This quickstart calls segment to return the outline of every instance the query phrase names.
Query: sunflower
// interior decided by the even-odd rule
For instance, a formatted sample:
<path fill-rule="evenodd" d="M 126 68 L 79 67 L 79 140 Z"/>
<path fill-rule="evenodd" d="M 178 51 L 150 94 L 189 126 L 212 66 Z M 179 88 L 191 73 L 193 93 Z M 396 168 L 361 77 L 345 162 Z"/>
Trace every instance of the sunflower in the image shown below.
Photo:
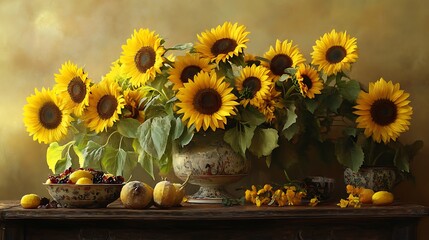
<path fill-rule="evenodd" d="M 269 70 L 262 66 L 251 65 L 251 67 L 247 66 L 242 69 L 239 77 L 236 79 L 235 86 L 239 93 L 241 97 L 240 103 L 245 107 L 250 103 L 252 106 L 258 107 L 270 93 L 270 89 L 272 85 L 271 79 L 269 75 Z"/>
<path fill-rule="evenodd" d="M 222 26 L 220 25 L 213 29 L 213 28 L 209 31 L 204 32 L 197 36 L 199 42 L 194 46 L 197 52 L 201 53 L 202 57 L 210 59 L 210 61 L 215 61 L 217 64 L 222 61 L 224 62 L 229 59 L 242 53 L 245 48 L 248 48 L 245 44 L 250 40 L 246 36 L 250 33 L 245 31 L 246 29 L 244 25 L 238 25 L 238 23 L 233 24 L 229 22 L 225 22 Z"/>
<path fill-rule="evenodd" d="M 288 42 L 288 40 L 283 41 L 277 40 L 276 43 L 275 50 L 271 45 L 269 51 L 264 54 L 264 58 L 265 58 L 270 62 L 263 61 L 262 64 L 270 70 L 273 80 L 277 80 L 279 77 L 285 73 L 285 69 L 297 66 L 299 64 L 305 62 L 305 59 L 301 53 L 296 45 L 294 47 L 292 41 Z"/>
<path fill-rule="evenodd" d="M 121 94 L 121 89 L 117 82 L 107 78 L 105 78 L 100 82 L 92 86 L 91 89 L 91 93 L 89 101 L 89 105 L 87 109 L 84 113 L 82 117 L 86 125 L 91 131 L 95 131 L 97 133 L 101 132 L 105 130 L 109 127 L 113 126 L 114 122 L 119 119 L 119 114 L 121 114 L 123 108 L 125 103 L 123 96 Z"/>
<path fill-rule="evenodd" d="M 283 105 L 280 98 L 281 97 L 281 93 L 276 90 L 274 85 L 273 84 L 270 90 L 270 95 L 266 98 L 265 98 L 263 102 L 259 105 L 258 110 L 265 116 L 266 122 L 271 123 L 276 119 L 275 112 L 276 108 L 283 108 Z"/>
<path fill-rule="evenodd" d="M 311 53 L 312 59 L 312 64 L 318 65 L 318 71 L 323 70 L 327 76 L 328 75 L 336 74 L 341 71 L 350 70 L 351 64 L 355 62 L 358 58 L 357 47 L 357 38 L 352 38 L 345 32 L 341 32 L 337 33 L 334 29 L 329 33 L 325 33 L 320 39 L 316 41 L 316 45 L 313 48 L 313 52 Z"/>
<path fill-rule="evenodd" d="M 201 71 L 209 72 L 216 66 L 209 64 L 211 62 L 207 59 L 201 58 L 199 54 L 190 54 L 188 53 L 184 56 L 178 56 L 174 64 L 174 68 L 170 68 L 170 76 L 167 78 L 174 83 L 173 90 L 177 90 L 182 87 L 184 83 L 188 82 L 189 80 L 193 80 L 194 76 L 198 74 Z"/>
<path fill-rule="evenodd" d="M 123 51 L 120 57 L 120 62 L 124 64 L 124 73 L 131 77 L 130 81 L 133 86 L 138 87 L 155 78 L 156 73 L 161 73 L 160 69 L 164 63 L 163 55 L 166 51 L 162 45 L 162 40 L 159 36 L 147 29 L 140 29 L 137 33 L 136 29 L 131 37 L 131 38 L 127 40 L 127 44 L 122 46 Z"/>
<path fill-rule="evenodd" d="M 321 79 L 320 80 L 319 75 L 316 69 L 307 64 L 301 64 L 298 68 L 296 75 L 300 89 L 300 91 L 302 95 L 311 99 L 315 97 L 315 94 L 321 94 L 321 90 L 323 89 L 323 83 Z"/>
<path fill-rule="evenodd" d="M 66 102 L 59 97 L 51 90 L 42 88 L 42 92 L 35 89 L 35 94 L 27 98 L 28 103 L 24 107 L 24 124 L 28 132 L 33 136 L 33 140 L 36 140 L 40 143 L 44 143 L 48 144 L 52 142 L 61 140 L 67 134 L 70 123 L 73 119 L 70 115 L 71 111 L 66 106 Z"/>
<path fill-rule="evenodd" d="M 104 78 L 112 79 L 113 80 L 119 83 L 120 85 L 128 79 L 127 75 L 124 72 L 124 66 L 118 59 L 111 64 L 111 68 L 110 72 L 105 75 Z"/>
<path fill-rule="evenodd" d="M 59 97 L 65 99 L 68 108 L 73 109 L 73 113 L 78 117 L 81 116 L 89 101 L 89 93 L 91 81 L 87 77 L 87 73 L 84 73 L 83 68 L 78 68 L 78 66 L 69 61 L 62 65 L 61 69 L 59 69 L 59 74 L 55 74 L 55 78 L 56 84 L 54 87 L 54 92 L 59 93 Z"/>
<path fill-rule="evenodd" d="M 145 96 L 145 92 L 140 89 L 130 90 L 132 89 L 128 89 L 124 91 L 124 94 L 125 104 L 124 109 L 123 116 L 127 118 L 132 118 L 136 119 L 140 122 L 142 123 L 145 119 L 144 110 L 143 112 L 144 107 L 144 104 L 142 104 L 142 101 Z"/>
<path fill-rule="evenodd" d="M 407 131 L 413 111 L 411 106 L 409 106 L 410 101 L 408 100 L 409 94 L 400 89 L 400 83 L 394 84 L 391 81 L 387 82 L 382 78 L 380 80 L 374 83 L 370 83 L 368 93 L 361 91 L 356 101 L 357 105 L 355 107 L 356 111 L 354 113 L 358 115 L 356 121 L 359 128 L 363 128 L 365 129 L 364 133 L 366 137 L 372 136 L 373 140 L 386 143 L 393 139 L 395 142 L 401 133 Z"/>
<path fill-rule="evenodd" d="M 194 123 L 197 131 L 199 131 L 202 126 L 205 131 L 210 127 L 214 132 L 216 128 L 220 128 L 224 129 L 224 124 L 228 123 L 226 117 L 235 115 L 235 106 L 238 105 L 237 98 L 232 92 L 233 88 L 229 86 L 229 84 L 224 81 L 224 77 L 218 78 L 215 72 L 213 70 L 211 73 L 201 72 L 192 80 L 184 84 L 184 87 L 179 89 L 176 97 L 180 100 L 177 104 L 178 109 L 177 114 L 183 114 L 182 121 L 186 122 L 188 120 L 187 126 L 189 127 Z"/>
<path fill-rule="evenodd" d="M 245 54 L 244 59 L 244 63 L 245 61 L 246 66 L 250 66 L 254 65 L 259 66 L 261 63 L 261 61 L 257 59 L 255 55 L 251 54 Z"/>

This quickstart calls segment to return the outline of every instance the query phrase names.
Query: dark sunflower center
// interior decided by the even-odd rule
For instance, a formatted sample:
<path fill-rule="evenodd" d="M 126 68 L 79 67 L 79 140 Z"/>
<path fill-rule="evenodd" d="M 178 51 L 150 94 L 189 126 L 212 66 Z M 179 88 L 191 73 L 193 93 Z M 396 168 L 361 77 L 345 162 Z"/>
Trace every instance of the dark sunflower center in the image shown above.
<path fill-rule="evenodd" d="M 193 104 L 196 110 L 202 114 L 211 115 L 216 112 L 220 109 L 222 105 L 222 101 L 221 97 L 219 93 L 213 89 L 203 89 L 198 91 L 194 99 Z"/>
<path fill-rule="evenodd" d="M 243 82 L 243 88 L 250 92 L 252 96 L 249 97 L 252 98 L 256 93 L 257 92 L 261 89 L 261 82 L 259 78 L 255 77 L 252 77 L 254 76 L 246 78 Z"/>
<path fill-rule="evenodd" d="M 198 74 L 202 69 L 198 66 L 191 65 L 184 68 L 181 74 L 180 78 L 182 83 L 187 83 L 189 79 L 193 80 L 194 76 Z"/>
<path fill-rule="evenodd" d="M 76 103 L 81 103 L 84 99 L 87 93 L 86 86 L 80 77 L 76 77 L 72 79 L 68 85 L 68 90 L 67 88 L 70 98 L 71 96 L 72 101 Z"/>
<path fill-rule="evenodd" d="M 391 100 L 385 99 L 379 99 L 374 102 L 371 107 L 370 112 L 372 119 L 375 123 L 379 125 L 384 126 L 388 125 L 392 123 L 396 120 L 398 112 L 396 111 L 398 110 L 396 105 Z"/>
<path fill-rule="evenodd" d="M 138 51 L 134 58 L 134 61 L 138 70 L 143 73 L 144 73 L 155 64 L 156 56 L 156 54 L 153 48 L 146 46 L 144 46 Z"/>
<path fill-rule="evenodd" d="M 118 105 L 118 103 L 115 97 L 111 95 L 105 95 L 98 101 L 97 106 L 97 112 L 100 118 L 103 119 L 108 119 L 113 116 L 114 112 L 115 112 Z"/>
<path fill-rule="evenodd" d="M 55 103 L 51 102 L 48 102 L 43 105 L 39 111 L 39 119 L 41 124 L 44 128 L 49 129 L 53 129 L 57 128 L 60 124 L 62 119 L 62 113 L 61 111 Z"/>
<path fill-rule="evenodd" d="M 270 70 L 276 75 L 280 76 L 284 74 L 285 72 L 283 71 L 287 68 L 293 67 L 292 66 L 293 62 L 291 58 L 287 55 L 283 54 L 279 54 L 272 58 L 272 59 L 270 63 Z"/>
<path fill-rule="evenodd" d="M 211 50 L 212 54 L 216 56 L 220 54 L 226 54 L 230 52 L 234 51 L 237 46 L 237 42 L 235 40 L 227 38 L 223 38 L 216 41 L 211 48 Z"/>
<path fill-rule="evenodd" d="M 333 46 L 329 48 L 326 53 L 326 60 L 331 63 L 333 64 L 341 62 L 346 56 L 347 54 L 346 50 L 341 46 Z"/>
<path fill-rule="evenodd" d="M 311 89 L 312 87 L 312 82 L 311 78 L 306 75 L 302 75 L 303 79 L 303 83 L 307 86 L 308 89 Z"/>

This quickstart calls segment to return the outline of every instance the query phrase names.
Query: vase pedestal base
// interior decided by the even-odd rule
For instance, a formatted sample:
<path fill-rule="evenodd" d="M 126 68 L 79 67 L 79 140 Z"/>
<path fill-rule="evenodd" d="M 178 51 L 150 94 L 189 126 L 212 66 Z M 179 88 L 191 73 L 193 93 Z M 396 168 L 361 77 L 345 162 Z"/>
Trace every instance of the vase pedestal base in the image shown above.
<path fill-rule="evenodd" d="M 223 187 L 202 186 L 201 186 L 197 192 L 192 195 L 189 195 L 188 198 L 187 202 L 190 203 L 214 204 L 221 204 L 224 198 L 231 198 L 232 196 L 228 193 L 226 191 Z"/>

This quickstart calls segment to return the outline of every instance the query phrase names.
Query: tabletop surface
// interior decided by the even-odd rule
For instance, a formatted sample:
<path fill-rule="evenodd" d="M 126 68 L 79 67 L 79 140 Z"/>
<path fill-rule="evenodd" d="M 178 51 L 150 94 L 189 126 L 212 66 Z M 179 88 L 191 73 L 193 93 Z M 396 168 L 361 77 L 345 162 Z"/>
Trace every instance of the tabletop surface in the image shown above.
<path fill-rule="evenodd" d="M 401 203 L 394 202 L 392 205 L 384 206 L 362 205 L 362 208 L 340 208 L 334 203 L 324 203 L 314 207 L 304 206 L 287 206 L 283 207 L 269 206 L 256 207 L 255 205 L 238 205 L 229 207 L 218 204 L 189 204 L 185 203 L 182 207 L 178 207 L 166 209 L 160 209 L 153 207 L 141 210 L 131 209 L 125 209 L 119 201 L 110 204 L 107 208 L 89 209 L 60 208 L 42 209 L 24 209 L 19 205 L 19 201 L 12 200 L 10 201 L 0 201 L 0 206 L 1 220 L 34 219 L 46 219 L 50 220 L 61 219 L 103 219 L 110 218 L 121 219 L 158 220 L 174 220 L 178 219 L 183 220 L 205 220 L 209 219 L 216 220 L 271 219 L 310 218 L 366 218 L 419 218 L 429 215 L 429 207 L 415 204 Z"/>

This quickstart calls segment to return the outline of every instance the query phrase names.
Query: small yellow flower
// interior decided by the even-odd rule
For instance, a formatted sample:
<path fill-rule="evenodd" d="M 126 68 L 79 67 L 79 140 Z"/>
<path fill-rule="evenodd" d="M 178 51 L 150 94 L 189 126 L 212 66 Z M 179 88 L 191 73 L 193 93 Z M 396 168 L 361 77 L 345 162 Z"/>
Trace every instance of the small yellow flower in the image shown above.
<path fill-rule="evenodd" d="M 315 198 L 310 199 L 309 206 L 314 207 L 320 202 L 317 197 L 313 197 Z"/>
<path fill-rule="evenodd" d="M 271 199 L 268 197 L 264 197 L 258 196 L 256 199 L 256 206 L 259 207 L 261 206 L 269 203 Z"/>
<path fill-rule="evenodd" d="M 272 186 L 268 184 L 265 184 L 263 188 L 266 192 L 271 191 L 272 190 Z"/>
<path fill-rule="evenodd" d="M 339 206 L 342 208 L 346 208 L 348 206 L 349 202 L 349 201 L 344 199 L 340 199 L 340 202 L 336 205 Z"/>

